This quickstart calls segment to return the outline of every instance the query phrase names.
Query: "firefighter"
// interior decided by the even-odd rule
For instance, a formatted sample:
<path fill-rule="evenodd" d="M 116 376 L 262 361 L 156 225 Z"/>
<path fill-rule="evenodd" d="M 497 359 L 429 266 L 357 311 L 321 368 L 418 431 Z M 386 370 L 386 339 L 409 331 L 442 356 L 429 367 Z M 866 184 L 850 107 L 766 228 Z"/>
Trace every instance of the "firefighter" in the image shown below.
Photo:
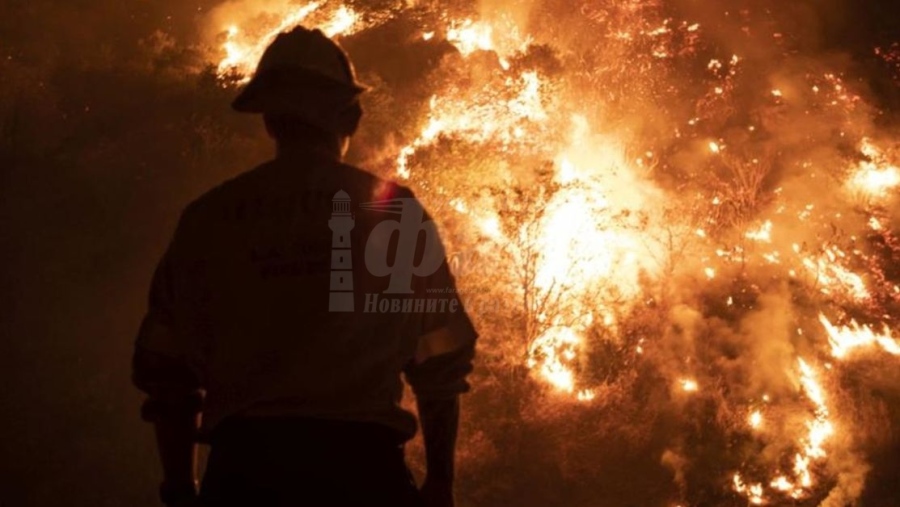
<path fill-rule="evenodd" d="M 453 505 L 454 452 L 459 415 L 459 395 L 467 390 L 477 335 L 460 301 L 434 224 L 409 189 L 341 162 L 363 113 L 358 99 L 364 91 L 343 49 L 319 31 L 298 28 L 278 36 L 266 50 L 254 75 L 232 105 L 239 112 L 260 114 L 277 150 L 274 159 L 211 190 L 186 208 L 152 280 L 148 308 L 137 337 L 133 361 L 133 381 L 147 395 L 141 417 L 153 423 L 163 470 L 160 498 L 166 506 L 448 507 Z M 418 430 L 415 416 L 400 405 L 405 380 L 414 394 L 426 451 L 426 477 L 417 489 L 405 461 L 404 446 Z M 201 484 L 196 481 L 197 443 L 208 443 L 210 450 Z"/>

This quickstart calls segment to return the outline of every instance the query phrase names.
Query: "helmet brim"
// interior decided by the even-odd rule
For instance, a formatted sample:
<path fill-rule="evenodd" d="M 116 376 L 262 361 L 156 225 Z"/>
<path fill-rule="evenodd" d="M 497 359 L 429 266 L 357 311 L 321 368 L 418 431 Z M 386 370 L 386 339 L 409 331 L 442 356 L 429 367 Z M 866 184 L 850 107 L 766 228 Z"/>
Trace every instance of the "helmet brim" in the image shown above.
<path fill-rule="evenodd" d="M 318 73 L 299 67 L 298 68 L 271 70 L 255 75 L 241 91 L 232 103 L 232 109 L 242 113 L 262 113 L 273 112 L 294 113 L 308 111 L 312 100 L 316 102 L 316 109 L 320 109 L 323 101 L 339 109 L 352 104 L 359 96 L 371 88 L 360 83 L 349 84 L 340 82 Z"/>

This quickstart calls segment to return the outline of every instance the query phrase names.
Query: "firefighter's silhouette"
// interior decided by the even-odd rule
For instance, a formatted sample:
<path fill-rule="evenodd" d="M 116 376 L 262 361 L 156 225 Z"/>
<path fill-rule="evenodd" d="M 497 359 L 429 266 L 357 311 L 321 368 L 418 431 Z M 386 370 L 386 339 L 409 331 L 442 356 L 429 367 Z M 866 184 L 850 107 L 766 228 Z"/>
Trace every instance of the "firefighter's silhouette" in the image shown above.
<path fill-rule="evenodd" d="M 367 234 L 384 218 L 377 211 L 351 212 L 352 203 L 414 197 L 408 189 L 341 162 L 363 113 L 358 98 L 364 92 L 344 51 L 319 31 L 298 28 L 278 36 L 262 56 L 255 75 L 232 104 L 236 111 L 261 114 L 278 152 L 274 159 L 209 191 L 186 208 L 152 281 L 149 308 L 140 330 L 134 356 L 134 383 L 147 394 L 142 416 L 154 424 L 165 477 L 159 491 L 166 506 L 240 506 L 391 507 L 452 505 L 453 460 L 458 418 L 458 395 L 467 389 L 466 377 L 471 368 L 476 334 L 462 306 L 453 303 L 454 313 L 365 312 L 361 298 L 383 292 L 388 282 L 367 272 L 363 255 Z M 426 448 L 427 474 L 421 488 L 415 485 L 405 463 L 403 445 L 416 433 L 416 417 L 400 407 L 404 378 L 414 391 Z M 453 278 L 445 261 L 434 275 L 415 279 L 415 297 L 456 298 Z M 210 444 L 207 468 L 198 488 L 195 478 L 197 441 Z M 336 245 L 337 226 L 345 237 Z"/>

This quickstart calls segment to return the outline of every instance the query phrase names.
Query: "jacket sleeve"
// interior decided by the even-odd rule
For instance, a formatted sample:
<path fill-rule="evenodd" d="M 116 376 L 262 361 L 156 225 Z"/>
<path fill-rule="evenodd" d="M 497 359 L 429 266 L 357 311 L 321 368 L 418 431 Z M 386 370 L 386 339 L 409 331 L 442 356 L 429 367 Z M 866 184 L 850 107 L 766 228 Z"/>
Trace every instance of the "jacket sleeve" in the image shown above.
<path fill-rule="evenodd" d="M 411 333 L 418 338 L 416 358 L 409 363 L 405 370 L 405 377 L 417 397 L 433 399 L 448 398 L 469 391 L 467 377 L 472 370 L 476 343 L 478 335 L 467 313 L 459 294 L 443 250 L 443 245 L 438 237 L 437 242 L 441 249 L 442 262 L 437 270 L 429 276 L 415 279 L 415 297 L 427 300 L 426 312 L 418 314 L 411 320 L 412 326 Z"/>
<path fill-rule="evenodd" d="M 151 285 L 147 312 L 142 321 L 136 341 L 132 363 L 132 380 L 136 387 L 147 394 L 148 398 L 142 410 L 145 419 L 153 419 L 159 412 L 169 409 L 198 409 L 202 398 L 202 384 L 197 361 L 197 326 L 193 323 L 199 318 L 197 305 L 198 281 L 196 265 L 190 258 L 185 244 L 183 218 L 174 238 L 155 271 Z"/>
<path fill-rule="evenodd" d="M 446 300 L 446 303 L 434 305 L 439 311 L 422 313 L 417 330 L 419 344 L 417 356 L 406 368 L 405 377 L 418 398 L 438 399 L 449 398 L 468 391 L 469 385 L 466 379 L 472 370 L 476 343 L 478 335 L 460 299 L 445 263 L 440 270 L 434 281 L 441 285 L 432 287 L 442 292 L 426 292 L 426 299 Z M 443 275 L 440 271 L 447 271 Z"/>
<path fill-rule="evenodd" d="M 449 352 L 428 359 L 421 363 L 411 362 L 405 370 L 405 376 L 417 398 L 422 399 L 447 399 L 469 391 L 470 386 L 466 379 L 473 369 L 473 362 L 475 354 L 474 339 L 471 343 Z"/>

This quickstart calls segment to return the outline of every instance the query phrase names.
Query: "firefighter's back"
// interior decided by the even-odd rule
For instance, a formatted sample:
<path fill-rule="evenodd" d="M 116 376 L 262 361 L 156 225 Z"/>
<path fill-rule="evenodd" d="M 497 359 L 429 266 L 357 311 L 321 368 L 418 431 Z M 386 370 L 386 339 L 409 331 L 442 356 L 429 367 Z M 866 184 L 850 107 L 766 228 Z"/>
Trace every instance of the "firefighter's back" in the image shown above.
<path fill-rule="evenodd" d="M 191 244 L 183 250 L 197 270 L 206 289 L 197 298 L 200 306 L 185 316 L 203 320 L 190 326 L 204 329 L 194 352 L 206 387 L 205 426 L 211 428 L 232 413 L 301 416 L 381 422 L 406 434 L 414 430 L 414 420 L 397 406 L 402 387 L 399 374 L 415 353 L 415 338 L 404 331 L 405 313 L 364 312 L 364 294 L 381 293 L 386 280 L 368 274 L 364 260 L 366 242 L 381 213 L 354 211 L 359 203 L 410 194 L 407 190 L 353 167 L 320 158 L 275 160 L 222 185 L 190 205 L 182 222 L 183 235 Z M 349 306 L 333 307 L 334 296 L 346 302 L 349 297 Z"/>

